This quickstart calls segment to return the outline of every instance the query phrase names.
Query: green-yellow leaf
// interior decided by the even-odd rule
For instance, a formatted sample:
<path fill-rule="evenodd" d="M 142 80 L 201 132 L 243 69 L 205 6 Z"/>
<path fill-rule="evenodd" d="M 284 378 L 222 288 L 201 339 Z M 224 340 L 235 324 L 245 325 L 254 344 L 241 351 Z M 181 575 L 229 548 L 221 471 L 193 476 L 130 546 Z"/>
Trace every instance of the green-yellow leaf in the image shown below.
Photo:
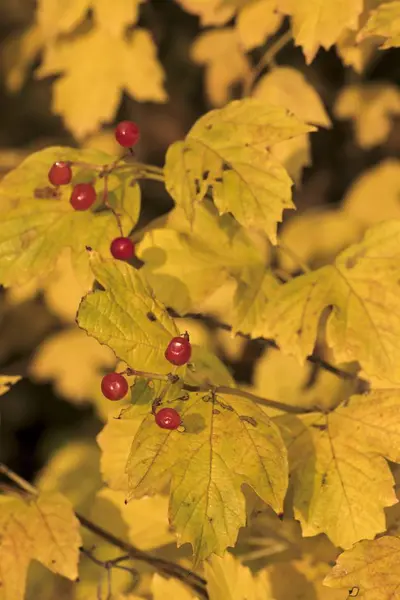
<path fill-rule="evenodd" d="M 20 381 L 22 377 L 20 376 L 0 375 L 0 396 L 1 396 L 7 393 L 13 385 Z"/>
<path fill-rule="evenodd" d="M 337 588 L 349 591 L 349 597 L 358 597 L 368 600 L 400 600 L 400 580 L 399 567 L 400 541 L 399 537 L 385 536 L 373 541 L 362 541 L 353 548 L 342 553 L 339 557 L 336 565 L 324 581 L 325 585 L 333 588 Z"/>
<path fill-rule="evenodd" d="M 141 272 L 118 260 L 104 259 L 94 253 L 91 259 L 91 267 L 96 280 L 103 286 L 104 290 L 90 293 L 83 299 L 79 309 L 77 318 L 79 326 L 101 343 L 110 347 L 119 358 L 135 369 L 165 374 L 171 371 L 171 366 L 164 356 L 165 350 L 171 338 L 179 334 L 175 324 L 163 305 L 157 300 Z"/>
<path fill-rule="evenodd" d="M 371 36 L 380 36 L 386 39 L 382 45 L 381 48 L 385 49 L 400 46 L 400 0 L 393 0 L 395 1 L 382 3 L 376 10 L 372 12 L 366 25 L 359 35 L 361 39 Z"/>
<path fill-rule="evenodd" d="M 268 37 L 275 33 L 281 24 L 283 15 L 279 15 L 276 10 L 276 0 L 254 0 L 244 4 L 237 17 L 236 22 L 236 27 L 243 46 L 246 51 L 251 50 L 258 46 L 262 45 Z"/>
<path fill-rule="evenodd" d="M 39 561 L 50 570 L 72 580 L 77 579 L 78 571 L 79 549 L 81 542 L 79 531 L 79 524 L 67 499 L 59 493 L 50 494 L 44 493 L 37 498 L 28 501 L 12 497 L 0 496 L 0 600 L 23 600 L 27 572 L 30 561 L 34 559 Z"/>
<path fill-rule="evenodd" d="M 166 187 L 178 205 L 183 207 L 189 220 L 193 222 L 196 206 L 203 199 L 211 186 L 214 200 L 220 213 L 231 212 L 242 225 L 264 231 L 272 242 L 276 243 L 276 229 L 285 208 L 293 208 L 291 197 L 291 181 L 285 170 L 273 157 L 268 148 L 283 141 L 314 130 L 312 126 L 307 126 L 283 109 L 253 99 L 232 102 L 224 108 L 211 111 L 198 120 L 183 142 L 175 142 L 168 150 L 165 169 Z"/>
<path fill-rule="evenodd" d="M 260 497 L 277 511 L 281 510 L 287 484 L 286 457 L 284 448 L 279 432 L 264 413 L 253 403 L 231 396 L 223 396 L 192 392 L 188 400 L 177 399 L 173 404 L 182 416 L 184 432 L 162 430 L 155 423 L 153 415 L 146 417 L 135 435 L 126 469 L 129 481 L 129 498 L 136 498 L 155 493 L 171 479 L 170 502 L 170 521 L 177 533 L 179 544 L 190 542 L 193 548 L 195 559 L 200 561 L 213 553 L 221 555 L 227 547 L 234 545 L 239 528 L 245 525 L 245 500 L 240 488 L 244 482 L 252 487 Z"/>
<path fill-rule="evenodd" d="M 369 84 L 367 85 L 353 85 L 343 88 L 339 95 L 334 108 L 336 117 L 343 120 L 350 119 L 354 120 L 355 136 L 357 141 L 361 148 L 368 149 L 384 142 L 389 136 L 392 126 L 392 119 L 400 113 L 400 91 L 396 86 L 388 84 Z"/>
<path fill-rule="evenodd" d="M 314 413 L 299 417 L 282 416 L 277 418 L 288 447 L 294 494 L 294 506 L 295 516 L 301 523 L 304 536 L 326 533 L 335 545 L 347 548 L 361 539 L 373 539 L 376 534 L 385 530 L 385 515 L 383 509 L 396 503 L 397 499 L 393 488 L 394 480 L 385 458 L 394 462 L 400 462 L 400 428 L 397 417 L 400 395 L 398 390 L 377 390 L 362 396 L 353 396 L 346 406 L 342 406 L 325 415 Z"/>
<path fill-rule="evenodd" d="M 266 325 L 264 335 L 274 337 L 282 350 L 301 361 L 312 352 L 321 315 L 325 308 L 332 307 L 326 326 L 326 340 L 333 350 L 337 362 L 358 361 L 368 375 L 385 378 L 393 382 L 400 382 L 400 307 L 399 303 L 400 259 L 400 221 L 388 221 L 371 228 L 360 243 L 352 246 L 338 256 L 334 264 L 297 278 L 282 286 L 267 305 L 264 315 Z"/>
<path fill-rule="evenodd" d="M 189 588 L 185 587 L 180 581 L 171 578 L 167 580 L 157 574 L 154 574 L 151 586 L 152 596 L 152 600 L 196 600 L 197 597 L 192 594 Z"/>
<path fill-rule="evenodd" d="M 292 29 L 296 44 L 302 46 L 307 63 L 311 63 L 320 47 L 328 49 L 337 42 L 341 34 L 347 29 L 356 29 L 359 17 L 363 8 L 363 0 L 316 0 L 312 2 L 305 0 L 277 0 L 278 9 L 292 17 Z"/>
<path fill-rule="evenodd" d="M 98 129 L 102 122 L 111 121 L 114 117 L 120 101 L 121 92 L 125 90 L 137 101 L 165 102 L 166 94 L 163 87 L 163 70 L 156 57 L 156 48 L 150 34 L 145 30 L 137 29 L 127 38 L 117 37 L 100 28 L 95 28 L 87 34 L 46 47 L 43 63 L 37 72 L 39 78 L 62 73 L 53 86 L 53 111 L 62 116 L 66 125 L 77 138 L 82 138 Z M 96 76 L 93 78 L 93 57 L 96 57 Z M 89 94 L 87 83 L 91 82 Z"/>

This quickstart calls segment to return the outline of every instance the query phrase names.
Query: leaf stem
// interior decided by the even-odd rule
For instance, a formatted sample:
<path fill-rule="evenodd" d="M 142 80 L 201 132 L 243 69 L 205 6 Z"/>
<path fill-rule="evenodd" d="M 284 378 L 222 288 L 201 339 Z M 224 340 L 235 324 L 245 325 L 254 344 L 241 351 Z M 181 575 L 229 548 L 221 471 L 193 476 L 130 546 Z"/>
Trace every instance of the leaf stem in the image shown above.
<path fill-rule="evenodd" d="M 278 245 L 279 248 L 285 253 L 295 262 L 296 262 L 303 272 L 304 273 L 309 273 L 312 271 L 311 270 L 308 266 L 291 248 L 286 245 L 286 243 L 281 240 L 279 240 Z"/>
<path fill-rule="evenodd" d="M 124 552 L 131 559 L 147 563 L 160 572 L 168 576 L 178 579 L 190 587 L 205 600 L 209 598 L 206 586 L 207 581 L 192 571 L 180 565 L 155 556 L 149 553 L 143 551 L 129 543 L 120 539 L 113 534 L 94 523 L 79 513 L 75 512 L 76 517 L 82 526 L 93 533 Z M 32 495 L 39 496 L 39 491 L 27 481 L 4 464 L 0 462 L 0 473 L 6 476 L 18 486 L 22 490 Z"/>
<path fill-rule="evenodd" d="M 264 69 L 265 68 L 272 65 L 276 56 L 279 52 L 282 49 L 289 43 L 292 38 L 292 31 L 289 29 L 272 44 L 262 56 L 257 64 L 253 68 L 244 84 L 242 96 L 245 97 L 250 96 L 255 83 L 258 78 Z"/>

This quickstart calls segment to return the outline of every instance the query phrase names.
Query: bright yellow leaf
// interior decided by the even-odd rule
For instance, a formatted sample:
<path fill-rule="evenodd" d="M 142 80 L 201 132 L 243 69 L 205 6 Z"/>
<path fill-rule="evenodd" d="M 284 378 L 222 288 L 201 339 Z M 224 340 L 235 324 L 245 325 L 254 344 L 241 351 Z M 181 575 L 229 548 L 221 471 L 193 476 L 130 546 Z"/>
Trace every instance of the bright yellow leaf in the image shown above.
<path fill-rule="evenodd" d="M 210 560 L 205 563 L 205 574 L 207 581 L 207 589 L 209 594 L 210 600 L 275 600 L 268 592 L 265 572 L 261 572 L 255 577 L 248 567 L 241 564 L 239 560 L 235 558 L 229 553 L 225 553 L 224 557 L 212 556 Z"/>
<path fill-rule="evenodd" d="M 400 462 L 400 427 L 396 418 L 399 402 L 399 392 L 391 390 L 378 390 L 362 396 L 353 396 L 348 403 L 327 414 L 314 413 L 297 417 L 285 416 L 277 418 L 276 422 L 280 426 L 288 447 L 294 497 L 295 518 L 301 522 L 303 535 L 310 536 L 325 532 L 336 546 L 348 548 L 361 539 L 373 539 L 376 534 L 385 530 L 385 519 L 384 508 L 398 502 L 393 488 L 394 480 L 385 458 L 396 462 Z"/>
<path fill-rule="evenodd" d="M 258 46 L 262 45 L 268 37 L 275 33 L 280 26 L 283 18 L 276 10 L 277 4 L 276 0 L 254 0 L 245 4 L 238 14 L 236 21 L 236 26 L 240 39 L 241 43 L 246 51 L 251 50 Z"/>
<path fill-rule="evenodd" d="M 36 23 L 21 34 L 11 34 L 2 46 L 1 51 L 5 72 L 5 82 L 8 90 L 14 93 L 20 91 L 25 80 L 28 71 L 38 54 L 43 44 L 43 34 L 41 29 Z"/>
<path fill-rule="evenodd" d="M 287 484 L 286 457 L 280 435 L 265 413 L 253 403 L 238 397 L 200 392 L 191 394 L 188 399 L 177 397 L 172 406 L 177 409 L 182 418 L 184 432 L 163 430 L 156 425 L 153 415 L 149 414 L 143 421 L 134 437 L 126 469 L 129 482 L 129 498 L 138 498 L 155 493 L 171 480 L 170 501 L 169 511 L 171 524 L 176 531 L 179 545 L 187 542 L 191 543 L 196 561 L 204 559 L 212 553 L 221 555 L 227 547 L 235 544 L 239 528 L 245 525 L 245 501 L 240 487 L 245 483 L 254 489 L 257 494 L 276 511 L 281 510 Z"/>
<path fill-rule="evenodd" d="M 7 393 L 13 385 L 22 379 L 22 377 L 21 376 L 1 375 L 0 376 L 0 396 L 1 396 Z"/>
<path fill-rule="evenodd" d="M 142 101 L 164 102 L 167 98 L 163 86 L 163 70 L 156 57 L 156 48 L 149 33 L 141 29 L 135 29 L 128 39 L 113 36 L 102 29 L 96 28 L 83 36 L 47 47 L 43 59 L 43 63 L 37 72 L 38 78 L 61 73 L 64 74 L 53 84 L 53 111 L 62 116 L 67 126 L 77 138 L 82 138 L 96 130 L 101 123 L 113 120 L 119 104 L 121 91 L 126 90 L 135 100 Z M 96 63 L 96 76 L 93 78 L 93 64 L 94 56 Z"/>
<path fill-rule="evenodd" d="M 400 587 L 399 561 L 400 547 L 400 541 L 399 537 L 385 536 L 372 541 L 362 541 L 353 548 L 342 553 L 339 557 L 336 565 L 324 581 L 325 585 L 334 588 L 338 588 L 349 592 L 348 598 L 357 596 L 366 600 L 398 600 Z"/>
<path fill-rule="evenodd" d="M 112 34 L 118 36 L 122 34 L 128 25 L 134 25 L 138 20 L 140 4 L 146 0 L 114 0 L 111 2 L 108 0 L 92 0 L 91 4 L 93 6 L 96 24 L 103 30 L 107 30 Z"/>
<path fill-rule="evenodd" d="M 400 113 L 400 89 L 393 85 L 372 83 L 361 85 L 352 85 L 343 89 L 339 95 L 334 108 L 337 118 L 344 120 L 351 118 L 354 122 L 356 140 L 362 148 L 369 149 L 384 142 L 388 137 L 392 127 L 392 119 Z"/>
<path fill-rule="evenodd" d="M 400 307 L 398 302 L 400 274 L 400 221 L 388 221 L 371 228 L 360 243 L 351 247 L 339 255 L 334 264 L 297 278 L 283 285 L 266 306 L 264 316 L 266 324 L 264 335 L 273 337 L 285 353 L 295 356 L 301 361 L 312 352 L 322 311 L 328 307 L 333 307 L 327 320 L 326 333 L 327 342 L 332 348 L 337 362 L 349 362 L 357 360 L 368 375 L 382 377 L 394 382 L 400 382 L 400 348 L 399 339 Z"/>
<path fill-rule="evenodd" d="M 202 32 L 196 39 L 191 49 L 191 56 L 193 61 L 198 64 L 205 65 L 205 82 L 207 94 L 212 105 L 217 106 L 221 106 L 227 103 L 230 98 L 231 87 L 236 83 L 242 83 L 246 78 L 250 71 L 250 64 L 240 45 L 240 39 L 237 32 L 233 27 Z"/>
<path fill-rule="evenodd" d="M 400 46 L 400 0 L 395 0 L 390 2 L 385 2 L 372 12 L 366 25 L 359 35 L 360 39 L 370 36 L 379 36 L 387 38 L 381 47 L 383 49 Z"/>
<path fill-rule="evenodd" d="M 111 349 L 101 344 L 76 326 L 64 330 L 46 339 L 38 348 L 29 366 L 29 375 L 33 380 L 45 382 L 52 381 L 57 394 L 70 400 L 75 403 L 80 403 L 91 399 L 93 386 L 98 385 L 102 371 L 111 370 L 116 361 L 115 356 Z"/>
<path fill-rule="evenodd" d="M 234 15 L 234 7 L 230 6 L 222 0 L 176 0 L 182 7 L 186 11 L 198 15 L 202 26 L 217 25 L 221 25 L 227 22 Z"/>
<path fill-rule="evenodd" d="M 277 0 L 278 9 L 292 17 L 292 26 L 294 38 L 297 45 L 302 46 L 307 63 L 311 63 L 320 47 L 328 49 L 337 42 L 343 32 L 348 29 L 356 29 L 359 17 L 363 8 L 363 0 L 315 0 L 311 2 L 307 0 Z"/>
<path fill-rule="evenodd" d="M 153 578 L 151 586 L 152 596 L 152 600 L 196 600 L 198 597 L 193 595 L 189 588 L 184 586 L 181 582 L 175 579 L 165 579 L 156 573 Z"/>
<path fill-rule="evenodd" d="M 351 219 L 356 220 L 364 229 L 376 223 L 391 219 L 400 219 L 400 161 L 393 158 L 389 158 L 379 163 L 372 168 L 362 173 L 360 177 L 354 182 L 348 191 L 343 201 L 343 210 L 345 214 L 349 215 Z"/>
<path fill-rule="evenodd" d="M 36 16 L 39 27 L 45 40 L 54 40 L 60 34 L 73 30 L 85 17 L 91 4 L 91 0 L 70 0 L 66 3 L 61 0 L 38 0 Z"/>
<path fill-rule="evenodd" d="M 14 497 L 0 496 L 0 600 L 23 600 L 28 566 L 32 559 L 37 560 L 52 571 L 72 580 L 76 579 L 78 575 L 79 548 L 81 544 L 79 532 L 79 524 L 67 499 L 59 493 L 50 494 L 44 493 L 37 498 L 26 500 Z"/>
<path fill-rule="evenodd" d="M 291 182 L 285 170 L 272 155 L 269 148 L 283 141 L 314 130 L 312 126 L 307 126 L 283 109 L 252 99 L 232 102 L 224 108 L 211 111 L 198 120 L 183 142 L 175 142 L 168 150 L 165 169 L 166 187 L 177 204 L 183 207 L 190 221 L 194 219 L 196 204 L 203 200 L 209 188 L 212 187 L 214 201 L 220 213 L 231 212 L 243 226 L 264 231 L 272 242 L 276 243 L 276 229 L 285 208 L 293 208 L 291 197 Z"/>

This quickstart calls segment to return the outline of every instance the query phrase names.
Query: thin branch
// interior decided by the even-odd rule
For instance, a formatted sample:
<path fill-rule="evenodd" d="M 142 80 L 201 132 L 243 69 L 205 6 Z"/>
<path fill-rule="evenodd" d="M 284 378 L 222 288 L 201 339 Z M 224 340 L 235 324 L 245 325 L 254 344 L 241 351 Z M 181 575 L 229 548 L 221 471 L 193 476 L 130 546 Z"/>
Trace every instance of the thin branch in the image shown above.
<path fill-rule="evenodd" d="M 168 576 L 173 577 L 178 579 L 190 587 L 204 599 L 208 599 L 208 593 L 206 587 L 206 582 L 202 577 L 180 565 L 155 556 L 149 553 L 142 551 L 131 544 L 120 539 L 113 534 L 94 523 L 79 513 L 75 512 L 76 517 L 82 526 L 93 533 L 124 552 L 132 559 L 147 563 L 160 572 Z M 28 482 L 5 465 L 0 462 L 0 473 L 6 476 L 25 492 L 38 497 L 39 491 Z"/>
<path fill-rule="evenodd" d="M 258 63 L 254 66 L 245 82 L 243 90 L 243 97 L 250 96 L 254 85 L 259 76 L 266 67 L 272 65 L 276 56 L 279 52 L 282 49 L 289 43 L 292 38 L 292 31 L 289 29 L 270 46 L 261 58 Z"/>

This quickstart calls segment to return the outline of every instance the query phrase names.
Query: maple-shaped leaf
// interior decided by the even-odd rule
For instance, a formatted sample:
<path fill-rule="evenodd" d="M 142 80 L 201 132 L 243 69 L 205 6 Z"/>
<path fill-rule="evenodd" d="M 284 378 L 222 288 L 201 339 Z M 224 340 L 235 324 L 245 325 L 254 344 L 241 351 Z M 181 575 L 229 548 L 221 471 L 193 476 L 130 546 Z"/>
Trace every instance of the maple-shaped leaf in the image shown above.
<path fill-rule="evenodd" d="M 392 126 L 392 119 L 400 113 L 400 92 L 396 86 L 388 84 L 370 84 L 366 85 L 352 85 L 342 89 L 336 102 L 334 110 L 338 119 L 353 119 L 356 139 L 361 148 L 368 149 L 385 141 L 389 136 Z"/>
<path fill-rule="evenodd" d="M 294 505 L 295 517 L 301 522 L 303 535 L 310 536 L 325 532 L 336 546 L 347 548 L 361 539 L 372 539 L 376 534 L 385 530 L 385 515 L 383 509 L 396 503 L 397 499 L 393 488 L 394 480 L 386 459 L 395 462 L 400 462 L 400 427 L 397 416 L 400 395 L 398 390 L 383 389 L 370 391 L 367 395 L 352 396 L 349 402 L 326 414 L 313 413 L 299 417 L 283 416 L 276 420 L 287 443 L 294 493 Z"/>
<path fill-rule="evenodd" d="M 190 393 L 189 398 L 178 391 L 167 403 L 180 412 L 185 432 L 163 430 L 157 426 L 153 415 L 149 414 L 143 421 L 134 437 L 126 469 L 129 487 L 128 498 L 137 498 L 156 493 L 171 479 L 169 516 L 180 545 L 186 542 L 192 543 L 195 561 L 201 560 L 213 553 L 222 554 L 227 547 L 235 544 L 239 528 L 245 525 L 245 500 L 240 486 L 245 483 L 254 489 L 257 494 L 276 511 L 281 511 L 287 484 L 287 469 L 285 448 L 279 432 L 264 412 L 255 404 L 237 397 L 210 393 Z"/>
<path fill-rule="evenodd" d="M 343 213 L 358 223 L 365 229 L 376 223 L 392 219 L 400 219 L 400 206 L 399 202 L 400 190 L 400 160 L 393 158 L 388 158 L 375 165 L 374 167 L 365 171 L 352 183 L 343 200 Z"/>
<path fill-rule="evenodd" d="M 36 19 L 45 41 L 53 41 L 59 34 L 66 33 L 74 29 L 85 17 L 91 5 L 91 0 L 71 0 L 68 2 L 55 2 L 52 0 L 38 0 L 36 14 Z"/>
<path fill-rule="evenodd" d="M 362 242 L 352 246 L 339 255 L 333 264 L 299 277 L 282 286 L 266 306 L 264 315 L 265 321 L 264 336 L 275 338 L 283 352 L 297 357 L 301 362 L 312 352 L 316 338 L 318 324 L 322 313 L 327 307 L 331 307 L 326 326 L 326 340 L 332 348 L 337 362 L 358 361 L 367 375 L 385 378 L 393 382 L 400 382 L 400 329 L 400 306 L 398 301 L 400 274 L 400 221 L 387 221 L 368 230 Z"/>
<path fill-rule="evenodd" d="M 266 265 L 267 247 L 256 240 L 228 214 L 220 217 L 210 201 L 206 200 L 196 209 L 192 229 L 184 217 L 182 208 L 178 207 L 171 212 L 163 228 L 151 230 L 144 238 L 139 247 L 138 254 L 144 262 L 143 270 L 149 282 L 160 300 L 181 314 L 202 309 L 202 304 L 210 295 L 210 289 L 214 293 L 229 280 L 237 282 L 237 289 L 234 298 L 235 312 L 233 326 L 235 330 L 254 333 L 260 324 L 265 304 L 268 298 L 276 289 L 278 282 Z"/>
<path fill-rule="evenodd" d="M 214 25 L 221 25 L 229 21 L 235 12 L 234 7 L 231 6 L 223 0 L 176 0 L 182 7 L 186 11 L 197 15 L 200 17 L 200 21 L 203 26 Z"/>
<path fill-rule="evenodd" d="M 121 261 L 110 259 L 104 259 L 93 252 L 90 262 L 93 274 L 104 290 L 90 293 L 82 300 L 77 317 L 78 324 L 101 343 L 110 347 L 120 359 L 126 362 L 131 368 L 158 373 L 169 373 L 172 367 L 163 355 L 172 337 L 179 335 L 176 325 L 164 307 L 156 298 L 141 272 Z M 181 367 L 179 371 L 184 372 L 185 367 Z"/>
<path fill-rule="evenodd" d="M 395 0 L 391 2 L 385 2 L 378 6 L 378 8 L 372 12 L 365 27 L 359 32 L 359 39 L 363 39 L 370 36 L 380 36 L 386 39 L 381 46 L 382 50 L 393 47 L 400 47 L 400 0 Z"/>
<path fill-rule="evenodd" d="M 232 86 L 237 83 L 243 83 L 250 72 L 250 63 L 243 50 L 237 31 L 233 27 L 214 30 L 209 30 L 201 33 L 194 42 L 191 49 L 191 59 L 199 65 L 205 65 L 205 83 L 207 94 L 212 105 L 217 106 L 224 105 L 229 100 Z"/>
<path fill-rule="evenodd" d="M 57 493 L 42 493 L 36 498 L 29 500 L 24 500 L 14 497 L 0 496 L 0 600 L 23 600 L 25 591 L 27 572 L 31 560 L 37 560 L 52 571 L 72 580 L 77 579 L 78 571 L 79 549 L 81 543 L 78 521 L 75 516 L 70 503 L 65 497 Z"/>
<path fill-rule="evenodd" d="M 121 92 L 126 91 L 138 101 L 164 102 L 167 98 L 163 86 L 163 70 L 156 57 L 156 48 L 149 33 L 141 29 L 135 29 L 128 38 L 115 36 L 100 28 L 96 28 L 84 35 L 46 47 L 42 66 L 35 72 L 39 78 L 62 73 L 53 86 L 53 111 L 63 117 L 66 125 L 77 138 L 82 138 L 97 129 L 102 122 L 111 121 L 114 117 L 120 101 Z M 96 77 L 93 77 L 93 63 L 94 57 L 96 62 Z M 88 81 L 90 81 L 90 93 L 88 93 Z"/>
<path fill-rule="evenodd" d="M 254 576 L 248 566 L 243 565 L 239 560 L 227 552 L 223 557 L 213 556 L 204 565 L 207 582 L 207 589 L 210 600 L 274 600 L 274 598 L 269 592 L 266 577 L 266 573 L 263 571 Z"/>
<path fill-rule="evenodd" d="M 278 9 L 292 17 L 292 26 L 295 43 L 302 46 L 305 57 L 308 64 L 312 62 L 320 46 L 328 49 L 336 43 L 342 33 L 347 29 L 356 29 L 359 17 L 363 8 L 363 0 L 319 0 L 312 2 L 305 0 L 277 0 Z"/>
<path fill-rule="evenodd" d="M 276 6 L 276 0 L 256 0 L 251 2 L 246 2 L 238 13 L 236 21 L 236 28 L 240 38 L 243 47 L 246 51 L 254 49 L 255 47 L 263 45 L 266 39 L 277 31 L 281 24 L 283 19 L 282 15 L 277 13 Z"/>
<path fill-rule="evenodd" d="M 139 15 L 140 4 L 146 0 L 131 0 L 127 2 L 126 0 L 113 0 L 113 3 L 108 0 L 91 0 L 91 4 L 94 11 L 94 15 L 95 21 L 100 28 L 107 31 L 116 36 L 120 36 L 124 31 L 128 25 L 131 26 L 137 22 Z"/>
<path fill-rule="evenodd" d="M 0 396 L 6 394 L 14 384 L 15 384 L 23 378 L 20 376 L 0 375 Z"/>
<path fill-rule="evenodd" d="M 247 99 L 232 102 L 222 109 L 215 109 L 199 119 L 189 132 L 184 141 L 174 143 L 167 152 L 165 171 L 167 189 L 177 204 L 183 207 L 189 220 L 193 221 L 197 203 L 202 201 L 211 186 L 214 201 L 220 213 L 230 212 L 244 226 L 264 231 L 272 242 L 276 243 L 276 229 L 285 208 L 294 208 L 291 198 L 291 181 L 285 170 L 272 155 L 268 149 L 283 141 L 314 130 L 311 126 L 306 125 L 283 109 L 254 99 Z"/>
<path fill-rule="evenodd" d="M 56 190 L 48 184 L 48 171 L 54 161 L 63 160 L 88 164 L 88 167 L 75 166 L 73 183 L 92 180 L 97 173 L 92 166 L 99 168 L 114 161 L 113 157 L 98 151 L 58 147 L 51 147 L 33 154 L 3 178 L 0 184 L 0 197 L 16 206 L 2 214 L 2 226 L 0 234 L 0 283 L 6 287 L 26 283 L 38 277 L 50 275 L 66 248 L 71 249 L 73 267 L 82 283 L 89 289 L 93 280 L 89 268 L 86 247 L 89 246 L 110 256 L 109 244 L 120 232 L 115 216 L 109 211 L 75 211 L 70 204 L 71 186 L 60 186 Z M 125 236 L 129 233 L 138 220 L 140 208 L 140 192 L 138 184 L 130 188 L 130 179 L 127 174 L 114 172 L 109 178 L 109 202 L 120 215 L 120 222 Z M 104 184 L 100 178 L 95 185 L 98 196 L 95 206 L 100 205 L 103 197 Z"/>
<path fill-rule="evenodd" d="M 342 553 L 337 560 L 337 564 L 325 578 L 324 585 L 345 590 L 349 593 L 348 598 L 359 597 L 368 600 L 400 600 L 400 574 L 399 570 L 400 538 L 391 536 L 385 536 L 372 541 L 362 541 L 349 550 Z"/>

